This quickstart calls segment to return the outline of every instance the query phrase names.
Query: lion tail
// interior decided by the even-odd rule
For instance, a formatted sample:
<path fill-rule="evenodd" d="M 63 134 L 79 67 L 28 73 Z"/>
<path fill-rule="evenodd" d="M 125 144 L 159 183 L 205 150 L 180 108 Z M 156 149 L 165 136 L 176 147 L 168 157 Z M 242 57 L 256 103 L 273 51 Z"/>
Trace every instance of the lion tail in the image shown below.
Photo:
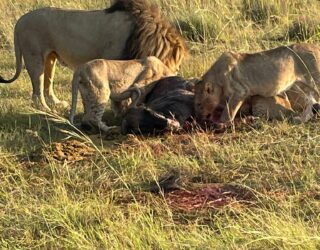
<path fill-rule="evenodd" d="M 76 71 L 73 76 L 72 83 L 72 102 L 69 116 L 69 120 L 71 124 L 74 124 L 74 118 L 77 106 L 77 102 L 79 86 L 80 78 L 81 78 L 78 72 Z"/>
<path fill-rule="evenodd" d="M 18 43 L 17 33 L 15 30 L 14 39 L 15 56 L 16 62 L 16 70 L 15 74 L 12 79 L 6 80 L 2 77 L 0 75 L 0 83 L 11 83 L 13 82 L 19 77 L 22 70 L 22 53 L 20 47 Z"/>

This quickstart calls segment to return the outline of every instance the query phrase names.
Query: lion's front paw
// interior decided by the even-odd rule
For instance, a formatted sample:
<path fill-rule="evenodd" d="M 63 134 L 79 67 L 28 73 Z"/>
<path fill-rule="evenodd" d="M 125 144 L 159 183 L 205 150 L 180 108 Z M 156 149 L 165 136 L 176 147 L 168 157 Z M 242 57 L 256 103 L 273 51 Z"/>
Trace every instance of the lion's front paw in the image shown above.
<path fill-rule="evenodd" d="M 241 118 L 241 122 L 245 124 L 251 124 L 255 122 L 260 120 L 260 117 L 254 116 L 246 116 L 243 118 Z"/>
<path fill-rule="evenodd" d="M 50 112 L 52 111 L 43 98 L 40 97 L 42 96 L 36 95 L 33 94 L 32 99 L 32 104 L 31 106 L 36 109 L 38 109 L 45 112 Z"/>
<path fill-rule="evenodd" d="M 296 116 L 292 118 L 292 122 L 296 124 L 300 124 L 304 122 L 303 121 L 302 117 L 298 116 Z"/>
<path fill-rule="evenodd" d="M 108 131 L 104 131 L 104 139 L 107 140 L 113 140 L 117 138 L 121 135 L 121 127 L 119 126 L 111 126 L 113 127 L 109 127 Z"/>
<path fill-rule="evenodd" d="M 58 108 L 65 109 L 69 109 L 70 107 L 68 102 L 64 101 L 61 101 L 56 104 L 58 107 Z"/>
<path fill-rule="evenodd" d="M 213 127 L 214 131 L 220 133 L 224 132 L 234 124 L 231 122 L 227 122 L 221 123 L 223 122 L 216 122 L 218 123 L 213 123 Z"/>

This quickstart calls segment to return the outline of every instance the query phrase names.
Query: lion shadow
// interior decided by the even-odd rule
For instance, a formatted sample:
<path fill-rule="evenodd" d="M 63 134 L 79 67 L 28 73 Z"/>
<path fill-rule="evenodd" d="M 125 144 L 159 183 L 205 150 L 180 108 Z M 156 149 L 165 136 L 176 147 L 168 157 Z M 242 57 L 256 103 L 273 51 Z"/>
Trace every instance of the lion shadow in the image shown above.
<path fill-rule="evenodd" d="M 60 142 L 71 136 L 78 140 L 86 141 L 89 138 L 98 147 L 101 140 L 97 140 L 97 133 L 99 136 L 99 132 L 95 133 L 91 133 L 73 126 L 66 120 L 68 116 L 51 116 L 50 114 L 36 113 L 15 113 L 8 112 L 6 113 L 0 113 L 0 146 L 11 152 L 15 152 L 20 151 L 28 153 L 56 142 Z M 107 123 L 113 126 L 119 126 L 121 121 L 119 118 L 114 118 L 112 111 L 107 110 L 104 115 L 103 119 L 107 121 Z M 120 135 L 112 138 L 114 140 L 118 143 L 124 141 L 124 137 Z M 76 120 L 80 121 L 83 114 L 81 113 L 76 116 Z M 101 139 L 105 139 L 103 133 L 100 132 Z"/>

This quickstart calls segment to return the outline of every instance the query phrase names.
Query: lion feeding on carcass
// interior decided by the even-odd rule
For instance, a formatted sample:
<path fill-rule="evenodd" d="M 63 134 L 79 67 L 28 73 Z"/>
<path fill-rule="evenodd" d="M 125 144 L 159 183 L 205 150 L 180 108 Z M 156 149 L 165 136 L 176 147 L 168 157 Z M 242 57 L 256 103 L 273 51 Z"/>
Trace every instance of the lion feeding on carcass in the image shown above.
<path fill-rule="evenodd" d="M 270 98 L 287 93 L 289 97 L 287 101 L 290 101 L 294 111 L 298 105 L 304 109 L 300 116 L 294 117 L 294 121 L 305 122 L 311 119 L 314 114 L 319 108 L 320 94 L 318 90 L 320 83 L 320 47 L 313 44 L 300 43 L 287 46 L 281 46 L 273 49 L 251 54 L 247 53 L 226 52 L 222 54 L 206 73 L 195 87 L 195 108 L 197 115 L 200 119 L 206 119 L 211 120 L 221 102 L 226 104 L 220 117 L 219 121 L 222 123 L 229 123 L 233 121 L 239 109 L 246 100 L 255 96 Z"/>
<path fill-rule="evenodd" d="M 54 8 L 44 8 L 32 11 L 21 17 L 16 24 L 14 32 L 14 44 L 16 60 L 16 73 L 12 79 L 6 80 L 0 77 L 0 83 L 11 83 L 19 77 L 22 69 L 22 57 L 31 80 L 33 89 L 32 100 L 47 110 L 51 110 L 46 102 L 52 105 L 59 104 L 65 106 L 66 102 L 61 102 L 55 95 L 53 89 L 53 80 L 55 65 L 57 60 L 72 69 L 90 60 L 100 58 L 115 60 L 142 58 L 149 56 L 156 56 L 175 73 L 177 71 L 187 51 L 183 38 L 167 21 L 163 20 L 159 8 L 145 0 L 117 0 L 109 9 L 93 11 L 69 10 Z"/>

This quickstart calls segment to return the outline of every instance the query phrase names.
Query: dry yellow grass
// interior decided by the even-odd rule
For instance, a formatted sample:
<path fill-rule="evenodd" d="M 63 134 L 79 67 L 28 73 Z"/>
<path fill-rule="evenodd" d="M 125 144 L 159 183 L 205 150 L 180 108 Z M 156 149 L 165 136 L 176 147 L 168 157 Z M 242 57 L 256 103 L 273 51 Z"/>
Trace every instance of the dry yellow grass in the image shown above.
<path fill-rule="evenodd" d="M 41 248 L 100 249 L 320 249 L 320 184 L 320 135 L 319 120 L 303 125 L 293 125 L 286 121 L 269 123 L 260 120 L 254 127 L 246 126 L 236 131 L 217 136 L 209 133 L 199 133 L 146 138 L 131 136 L 108 140 L 96 137 L 89 138 L 76 132 L 61 118 L 41 115 L 30 112 L 31 83 L 24 69 L 22 76 L 15 82 L 9 85 L 0 85 L 0 248 L 19 249 Z M 188 40 L 191 56 L 183 65 L 181 74 L 186 77 L 200 76 L 212 63 L 217 56 L 225 50 L 256 51 L 302 40 L 318 43 L 319 37 L 319 1 L 313 0 L 280 1 L 276 0 L 193 0 L 157 0 L 170 20 L 180 29 Z M 187 189 L 192 182 L 234 184 L 244 187 L 253 193 L 253 197 L 247 204 L 236 201 L 220 209 L 195 212 L 176 211 L 166 203 L 163 197 L 141 191 L 151 182 L 172 170 L 180 171 Z M 89 1 L 27 0 L 23 1 L 1 0 L 0 5 L 0 48 L 1 52 L 0 75 L 10 76 L 14 73 L 13 28 L 18 18 L 27 11 L 45 6 L 51 6 L 82 9 L 99 9 L 109 5 L 110 1 Z M 61 162 L 56 160 L 54 142 L 63 142 L 68 137 L 84 142 L 95 150 L 95 155 L 78 161 L 74 157 Z M 55 88 L 59 96 L 70 101 L 70 89 L 71 71 L 59 66 L 55 80 Z"/>

